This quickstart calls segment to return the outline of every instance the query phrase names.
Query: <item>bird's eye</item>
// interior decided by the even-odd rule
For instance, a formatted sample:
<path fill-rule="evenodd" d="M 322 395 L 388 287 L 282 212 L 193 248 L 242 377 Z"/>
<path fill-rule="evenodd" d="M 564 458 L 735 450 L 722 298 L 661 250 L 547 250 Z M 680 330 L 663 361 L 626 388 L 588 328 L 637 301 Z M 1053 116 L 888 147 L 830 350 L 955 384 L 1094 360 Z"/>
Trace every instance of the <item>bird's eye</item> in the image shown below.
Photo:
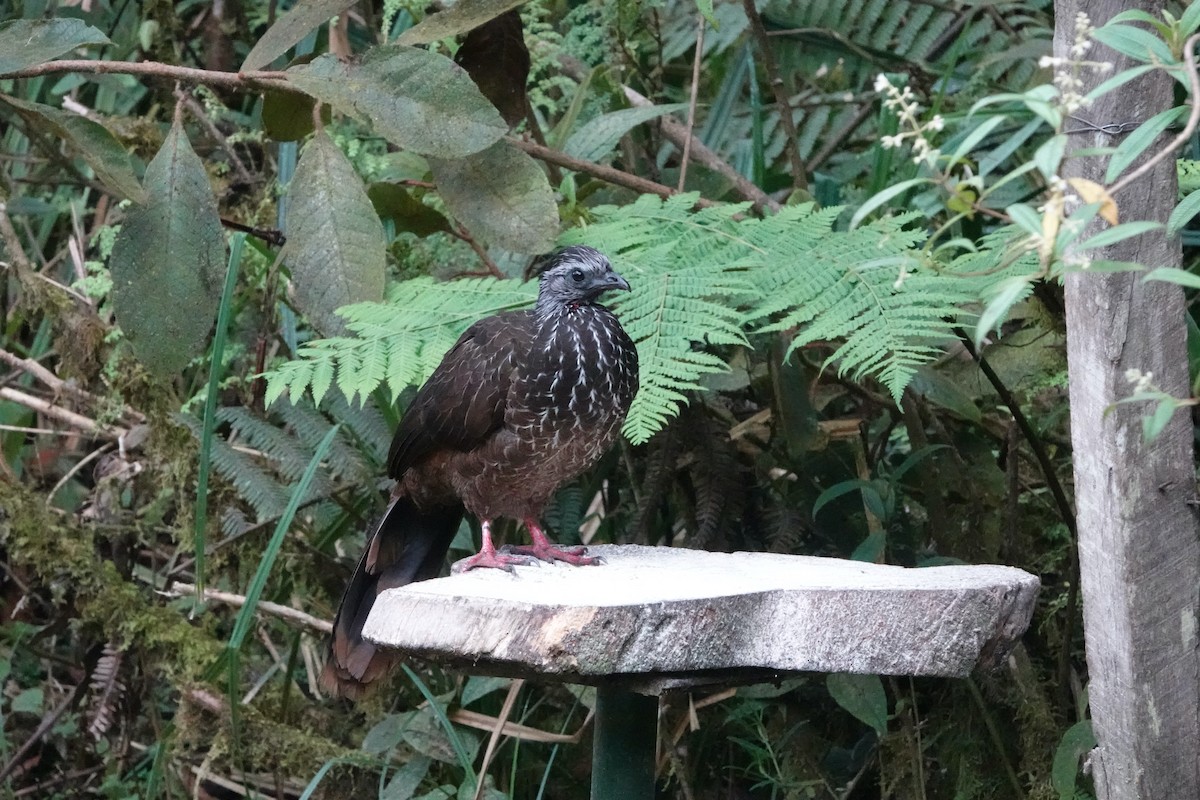
<path fill-rule="evenodd" d="M 574 269 L 571 273 L 571 277 L 573 281 L 577 282 L 581 282 L 584 278 L 584 274 L 582 270 L 578 269 Z"/>

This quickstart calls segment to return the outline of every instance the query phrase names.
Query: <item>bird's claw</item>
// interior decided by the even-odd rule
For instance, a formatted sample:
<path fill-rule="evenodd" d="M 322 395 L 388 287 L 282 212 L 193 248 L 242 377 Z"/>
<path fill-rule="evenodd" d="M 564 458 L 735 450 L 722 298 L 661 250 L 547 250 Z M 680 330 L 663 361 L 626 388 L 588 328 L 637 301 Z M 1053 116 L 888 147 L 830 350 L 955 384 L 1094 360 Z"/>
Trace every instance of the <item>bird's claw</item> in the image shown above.
<path fill-rule="evenodd" d="M 492 551 L 490 552 L 483 551 L 469 557 L 458 560 L 451 567 L 451 574 L 460 574 L 474 569 L 487 568 L 499 569 L 511 573 L 515 573 L 514 566 L 527 566 L 537 564 L 538 560 L 534 557 L 526 555 Z"/>
<path fill-rule="evenodd" d="M 531 544 L 533 545 L 507 545 L 501 548 L 502 552 L 526 557 L 530 557 L 539 561 L 552 562 L 560 561 L 575 566 L 597 565 L 603 563 L 603 559 L 598 556 L 588 556 L 586 546 L 564 546 Z"/>

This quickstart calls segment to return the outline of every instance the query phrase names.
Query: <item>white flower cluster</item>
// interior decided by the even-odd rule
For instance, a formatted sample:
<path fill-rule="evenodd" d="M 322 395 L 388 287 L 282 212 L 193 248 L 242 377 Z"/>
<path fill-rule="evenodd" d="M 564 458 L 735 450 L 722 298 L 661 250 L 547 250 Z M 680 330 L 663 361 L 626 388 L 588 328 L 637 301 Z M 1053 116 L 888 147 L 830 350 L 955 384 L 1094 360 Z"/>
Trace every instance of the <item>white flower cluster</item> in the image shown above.
<path fill-rule="evenodd" d="M 1156 389 L 1153 382 L 1154 377 L 1152 372 L 1143 373 L 1136 368 L 1128 368 L 1124 375 L 1128 383 L 1134 384 L 1134 394 L 1138 394 Z"/>
<path fill-rule="evenodd" d="M 1087 67 L 1096 72 L 1106 72 L 1112 69 L 1112 64 L 1101 62 L 1093 62 L 1084 60 L 1092 45 L 1092 36 L 1095 30 L 1087 14 L 1080 11 L 1076 16 L 1073 42 L 1070 48 L 1068 58 L 1044 56 L 1038 61 L 1041 68 L 1051 68 L 1055 70 L 1053 81 L 1059 92 L 1059 104 L 1067 114 L 1072 114 L 1089 105 L 1091 101 L 1082 94 L 1084 83 L 1080 75 L 1080 67 Z"/>
<path fill-rule="evenodd" d="M 884 106 L 895 111 L 899 119 L 901 130 L 897 134 L 882 137 L 880 141 L 881 146 L 886 149 L 901 147 L 906 140 L 911 140 L 914 163 L 926 163 L 931 167 L 936 166 L 937 159 L 941 154 L 926 137 L 927 133 L 941 132 L 946 124 L 940 115 L 936 115 L 930 120 L 922 122 L 918 117 L 922 107 L 915 101 L 915 95 L 909 86 L 899 87 L 892 84 L 885 74 L 880 73 L 874 82 L 874 90 L 885 96 Z"/>

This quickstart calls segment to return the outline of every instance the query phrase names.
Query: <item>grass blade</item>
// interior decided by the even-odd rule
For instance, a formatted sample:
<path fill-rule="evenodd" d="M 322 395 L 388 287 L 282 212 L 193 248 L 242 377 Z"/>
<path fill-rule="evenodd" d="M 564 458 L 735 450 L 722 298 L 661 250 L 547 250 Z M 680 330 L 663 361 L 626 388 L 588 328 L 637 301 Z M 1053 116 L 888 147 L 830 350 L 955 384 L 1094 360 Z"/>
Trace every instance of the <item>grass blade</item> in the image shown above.
<path fill-rule="evenodd" d="M 203 601 L 205 589 L 207 505 L 209 480 L 211 471 L 211 452 L 216 406 L 229 320 L 231 316 L 232 300 L 239 270 L 245 238 L 245 233 L 235 233 L 230 240 L 230 254 L 225 283 L 220 302 L 213 344 L 202 426 L 198 468 L 198 477 L 194 521 L 195 582 L 196 588 L 193 605 L 193 614 Z"/>

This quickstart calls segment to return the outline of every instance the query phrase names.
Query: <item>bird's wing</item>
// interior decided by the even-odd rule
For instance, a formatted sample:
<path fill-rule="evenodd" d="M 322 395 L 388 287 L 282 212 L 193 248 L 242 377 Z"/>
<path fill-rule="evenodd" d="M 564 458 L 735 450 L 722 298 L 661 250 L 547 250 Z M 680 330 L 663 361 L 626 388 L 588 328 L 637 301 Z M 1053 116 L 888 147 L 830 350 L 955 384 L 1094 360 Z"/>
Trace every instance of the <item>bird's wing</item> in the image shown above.
<path fill-rule="evenodd" d="M 415 396 L 393 438 L 388 459 L 388 476 L 398 479 L 423 457 L 443 449 L 466 452 L 480 445 L 503 424 L 506 402 L 516 365 L 527 356 L 533 338 L 533 317 L 529 311 L 500 313 L 475 323 L 459 339 Z"/>

